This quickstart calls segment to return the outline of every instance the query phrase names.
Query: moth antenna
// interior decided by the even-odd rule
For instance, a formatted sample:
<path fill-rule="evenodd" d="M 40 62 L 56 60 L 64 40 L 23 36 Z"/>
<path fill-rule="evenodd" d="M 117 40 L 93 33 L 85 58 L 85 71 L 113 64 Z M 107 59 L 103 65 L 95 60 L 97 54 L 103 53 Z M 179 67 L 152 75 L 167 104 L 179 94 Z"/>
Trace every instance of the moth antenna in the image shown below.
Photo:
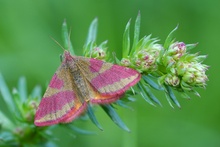
<path fill-rule="evenodd" d="M 53 41 L 59 46 L 63 49 L 64 52 L 65 50 L 65 48 L 56 40 L 54 38 L 50 36 Z"/>

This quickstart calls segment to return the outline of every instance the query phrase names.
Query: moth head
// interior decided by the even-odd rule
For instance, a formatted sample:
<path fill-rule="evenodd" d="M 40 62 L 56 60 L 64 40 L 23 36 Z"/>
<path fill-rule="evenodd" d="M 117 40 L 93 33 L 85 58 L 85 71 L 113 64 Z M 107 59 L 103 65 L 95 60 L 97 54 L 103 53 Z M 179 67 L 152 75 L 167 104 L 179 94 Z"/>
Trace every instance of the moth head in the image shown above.
<path fill-rule="evenodd" d="M 73 57 L 71 55 L 69 51 L 65 50 L 64 53 L 64 57 L 63 57 L 65 61 L 71 61 Z"/>

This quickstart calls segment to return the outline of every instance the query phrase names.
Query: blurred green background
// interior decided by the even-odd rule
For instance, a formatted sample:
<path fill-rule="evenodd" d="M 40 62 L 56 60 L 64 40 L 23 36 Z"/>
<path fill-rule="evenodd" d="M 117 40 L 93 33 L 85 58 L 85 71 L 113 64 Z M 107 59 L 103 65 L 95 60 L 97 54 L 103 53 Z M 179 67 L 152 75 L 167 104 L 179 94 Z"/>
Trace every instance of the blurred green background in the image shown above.
<path fill-rule="evenodd" d="M 218 90 L 220 81 L 218 76 L 220 72 L 217 64 L 220 62 L 219 54 L 220 14 L 220 1 L 216 0 L 207 1 L 205 0 L 186 0 L 182 1 L 162 0 L 64 0 L 16 0 L 0 0 L 0 71 L 5 78 L 10 88 L 16 86 L 18 78 L 23 75 L 27 78 L 29 91 L 37 84 L 41 85 L 45 88 L 47 83 L 51 78 L 56 69 L 60 63 L 59 55 L 64 51 L 50 38 L 52 37 L 62 44 L 61 33 L 61 26 L 64 19 L 66 19 L 69 27 L 72 29 L 71 40 L 78 55 L 82 54 L 82 47 L 85 41 L 90 22 L 97 16 L 99 21 L 98 34 L 98 43 L 108 39 L 109 50 L 116 52 L 118 57 L 121 57 L 122 37 L 124 28 L 128 20 L 132 17 L 132 29 L 139 10 L 141 11 L 142 18 L 141 25 L 141 37 L 152 33 L 154 37 L 159 37 L 162 44 L 170 31 L 179 23 L 179 28 L 175 36 L 177 40 L 189 43 L 199 42 L 199 45 L 192 52 L 199 52 L 202 54 L 208 54 L 208 59 L 204 62 L 212 67 L 208 70 L 209 80 L 207 88 L 199 90 L 202 98 L 192 97 L 192 100 L 179 99 L 182 109 L 172 109 L 165 99 L 163 93 L 157 93 L 164 107 L 152 107 L 140 97 L 136 102 L 131 104 L 135 111 L 121 108 L 117 110 L 123 120 L 131 130 L 129 134 L 116 126 L 100 108 L 97 109 L 96 114 L 97 118 L 104 128 L 103 132 L 98 130 L 90 121 L 83 123 L 77 123 L 78 126 L 84 129 L 95 131 L 98 135 L 77 135 L 73 138 L 66 129 L 54 130 L 54 136 L 59 139 L 55 142 L 60 146 L 85 146 L 89 147 L 102 146 L 109 147 L 113 146 L 118 147 L 138 147 L 142 146 L 155 147 L 165 147 L 169 146 L 188 147 L 216 147 L 220 146 L 220 95 Z"/>

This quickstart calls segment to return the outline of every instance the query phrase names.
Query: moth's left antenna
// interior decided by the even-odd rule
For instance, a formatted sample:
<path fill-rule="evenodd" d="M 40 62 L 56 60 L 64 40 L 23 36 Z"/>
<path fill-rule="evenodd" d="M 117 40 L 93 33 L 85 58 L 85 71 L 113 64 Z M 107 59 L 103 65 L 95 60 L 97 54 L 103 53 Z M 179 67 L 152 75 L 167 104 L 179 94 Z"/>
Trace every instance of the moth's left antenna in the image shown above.
<path fill-rule="evenodd" d="M 65 48 L 56 40 L 52 37 L 50 36 L 53 41 L 63 49 L 64 52 L 65 50 Z"/>

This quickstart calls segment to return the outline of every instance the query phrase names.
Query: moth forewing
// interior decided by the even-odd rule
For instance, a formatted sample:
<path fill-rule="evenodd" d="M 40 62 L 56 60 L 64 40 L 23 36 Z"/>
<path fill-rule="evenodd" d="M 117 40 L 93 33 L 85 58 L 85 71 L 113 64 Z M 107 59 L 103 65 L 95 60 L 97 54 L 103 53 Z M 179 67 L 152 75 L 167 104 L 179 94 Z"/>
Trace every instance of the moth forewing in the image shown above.
<path fill-rule="evenodd" d="M 132 69 L 95 59 L 75 56 L 71 56 L 68 51 L 64 51 L 64 58 L 61 65 L 57 70 L 52 78 L 48 87 L 38 107 L 35 117 L 35 125 L 40 126 L 45 126 L 52 125 L 60 123 L 66 123 L 70 122 L 82 114 L 85 110 L 88 102 L 99 104 L 104 104 L 113 102 L 120 98 L 125 92 L 128 89 L 139 81 L 141 76 L 138 72 Z"/>

